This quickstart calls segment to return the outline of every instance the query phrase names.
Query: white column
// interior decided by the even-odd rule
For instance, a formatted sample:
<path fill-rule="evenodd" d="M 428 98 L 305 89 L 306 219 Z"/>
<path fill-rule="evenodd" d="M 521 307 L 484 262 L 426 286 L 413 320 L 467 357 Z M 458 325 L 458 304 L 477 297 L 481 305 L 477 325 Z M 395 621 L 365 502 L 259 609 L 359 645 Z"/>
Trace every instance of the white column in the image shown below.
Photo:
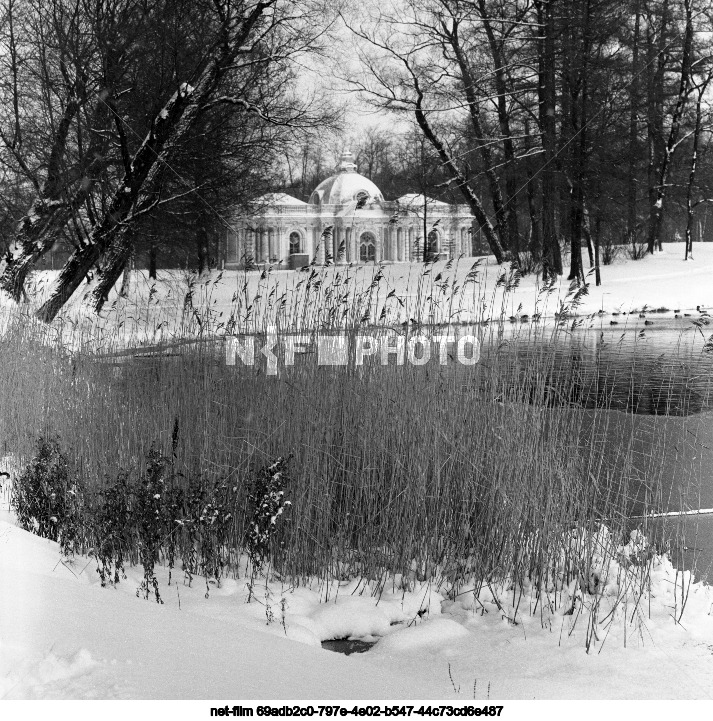
<path fill-rule="evenodd" d="M 276 254 L 275 249 L 275 236 L 274 229 L 270 227 L 267 229 L 268 245 L 268 261 L 272 263 Z"/>
<path fill-rule="evenodd" d="M 265 263 L 269 261 L 269 255 L 268 234 L 266 228 L 260 228 L 260 246 L 261 262 Z"/>
<path fill-rule="evenodd" d="M 284 230 L 282 226 L 278 226 L 276 229 L 276 254 L 279 261 L 286 261 L 287 257 L 284 248 Z"/>

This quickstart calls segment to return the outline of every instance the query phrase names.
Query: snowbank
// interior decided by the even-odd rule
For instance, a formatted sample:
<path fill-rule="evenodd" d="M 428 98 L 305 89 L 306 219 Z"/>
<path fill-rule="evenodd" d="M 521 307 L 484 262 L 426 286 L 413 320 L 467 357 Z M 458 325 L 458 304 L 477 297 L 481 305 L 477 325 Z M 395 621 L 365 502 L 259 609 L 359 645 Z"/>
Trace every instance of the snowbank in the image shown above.
<path fill-rule="evenodd" d="M 663 558 L 654 569 L 653 592 L 639 605 L 604 606 L 616 595 L 588 596 L 573 586 L 555 611 L 532 607 L 532 596 L 518 597 L 506 588 L 465 589 L 452 601 L 425 583 L 408 590 L 388 587 L 380 597 L 372 597 L 373 586 L 355 581 L 313 588 L 289 588 L 274 582 L 253 585 L 251 604 L 247 579 L 228 579 L 217 589 L 196 578 L 191 589 L 180 579 L 169 587 L 165 572 L 160 579 L 164 605 L 135 597 L 141 573 L 133 568 L 118 587 L 100 588 L 92 559 L 61 560 L 57 545 L 16 528 L 5 511 L 0 526 L 0 697 L 7 699 L 467 699 L 709 698 L 713 689 L 713 622 L 710 590 L 701 584 L 690 586 L 682 625 L 671 618 L 681 608 L 682 576 Z M 329 637 L 373 638 L 384 636 L 369 653 L 347 657 L 318 648 L 319 641 Z M 596 640 L 589 654 L 584 647 L 595 598 L 600 600 Z M 511 623 L 514 602 L 520 605 L 516 623 Z"/>

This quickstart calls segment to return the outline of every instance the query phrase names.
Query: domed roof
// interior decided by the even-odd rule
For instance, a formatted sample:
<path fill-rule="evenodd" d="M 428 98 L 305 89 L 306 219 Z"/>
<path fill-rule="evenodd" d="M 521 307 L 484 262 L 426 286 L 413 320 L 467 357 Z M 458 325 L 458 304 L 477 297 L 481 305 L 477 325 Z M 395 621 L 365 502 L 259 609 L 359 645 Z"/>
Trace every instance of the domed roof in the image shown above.
<path fill-rule="evenodd" d="M 370 203 L 375 200 L 381 203 L 385 202 L 382 193 L 372 181 L 357 172 L 357 167 L 353 161 L 353 154 L 349 151 L 342 152 L 341 161 L 335 175 L 331 176 L 318 185 L 310 196 L 309 203 L 315 205 L 342 205 L 358 202 L 360 198 L 366 197 L 366 202 Z"/>

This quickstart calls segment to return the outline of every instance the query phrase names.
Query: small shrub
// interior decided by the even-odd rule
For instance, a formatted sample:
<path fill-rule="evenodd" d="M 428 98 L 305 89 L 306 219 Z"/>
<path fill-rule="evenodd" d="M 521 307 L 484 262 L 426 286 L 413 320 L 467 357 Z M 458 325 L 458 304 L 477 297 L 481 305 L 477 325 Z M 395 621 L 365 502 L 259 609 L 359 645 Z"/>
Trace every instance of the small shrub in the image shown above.
<path fill-rule="evenodd" d="M 212 578 L 219 583 L 228 562 L 227 558 L 229 539 L 234 520 L 233 508 L 235 504 L 233 495 L 236 488 L 232 489 L 226 484 L 213 485 L 203 477 L 198 476 L 190 481 L 185 503 L 184 517 L 178 521 L 182 529 L 181 553 L 184 572 L 190 585 L 195 575 L 202 574 L 206 582 L 206 597 L 209 590 L 209 583 Z"/>
<path fill-rule="evenodd" d="M 62 453 L 57 439 L 40 437 L 37 442 L 37 453 L 13 485 L 11 495 L 11 504 L 16 514 L 19 525 L 26 530 L 31 531 L 44 538 L 60 542 L 64 555 L 71 555 L 77 548 L 83 538 L 82 526 L 83 496 L 76 477 L 70 469 L 66 456 Z"/>
<path fill-rule="evenodd" d="M 647 244 L 638 242 L 628 247 L 628 254 L 630 259 L 635 260 L 640 260 L 646 256 L 647 250 Z"/>
<path fill-rule="evenodd" d="M 622 245 L 617 245 L 611 235 L 605 234 L 603 237 L 601 247 L 601 261 L 604 266 L 611 265 L 620 255 L 623 249 Z"/>

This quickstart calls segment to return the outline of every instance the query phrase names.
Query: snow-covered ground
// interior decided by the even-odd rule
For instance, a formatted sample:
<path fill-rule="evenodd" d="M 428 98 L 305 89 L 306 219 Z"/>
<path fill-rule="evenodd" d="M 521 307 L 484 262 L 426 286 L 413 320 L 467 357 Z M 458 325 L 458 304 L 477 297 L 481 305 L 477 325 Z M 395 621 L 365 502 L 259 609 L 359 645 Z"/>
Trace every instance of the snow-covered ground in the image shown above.
<path fill-rule="evenodd" d="M 462 258 L 451 264 L 439 260 L 424 277 L 424 264 L 408 263 L 374 266 L 315 268 L 321 290 L 305 296 L 307 273 L 280 270 L 278 265 L 264 271 L 214 271 L 199 278 L 181 271 L 159 271 L 159 282 L 149 280 L 146 271 L 131 272 L 127 298 L 118 298 L 115 288 L 99 320 L 84 300 L 92 290 L 85 285 L 77 291 L 61 316 L 65 334 L 81 335 L 106 346 L 156 342 L 195 332 L 224 334 L 232 316 L 237 319 L 239 329 L 245 326 L 245 306 L 251 305 L 250 322 L 260 329 L 274 320 L 276 308 L 280 307 L 284 323 L 290 327 L 322 302 L 324 289 L 332 287 L 332 307 L 339 292 L 349 296 L 344 308 L 355 306 L 355 296 L 363 300 L 356 317 L 360 318 L 364 306 L 372 320 L 399 323 L 416 316 L 425 322 L 469 321 L 513 315 L 521 316 L 541 313 L 544 321 L 554 315 L 570 291 L 570 284 L 563 275 L 548 296 L 541 293 L 541 278 L 532 273 L 522 278 L 516 287 L 506 287 L 497 280 L 510 266 L 497 266 L 492 257 L 478 259 L 476 282 L 464 282 L 473 266 L 473 258 Z M 683 261 L 683 243 L 668 243 L 662 251 L 633 262 L 622 252 L 612 265 L 601 267 L 602 285 L 596 287 L 593 274 L 588 274 L 589 292 L 582 298 L 576 314 L 621 314 L 648 309 L 668 309 L 657 318 L 673 318 L 676 313 L 695 315 L 697 307 L 713 310 L 713 243 L 695 245 L 694 260 Z M 38 306 L 46 296 L 58 271 L 35 272 L 29 285 L 32 308 Z M 14 304 L 4 298 L 0 300 L 0 310 L 11 311 Z"/>
<path fill-rule="evenodd" d="M 664 250 L 634 262 L 623 254 L 610 265 L 601 267 L 602 285 L 596 287 L 593 274 L 588 275 L 589 291 L 578 310 L 580 314 L 594 313 L 603 309 L 606 313 L 664 307 L 670 310 L 694 310 L 698 305 L 713 309 L 713 243 L 695 245 L 694 260 L 683 261 L 684 247 L 680 242 L 663 245 Z M 305 273 L 281 270 L 274 268 L 266 279 L 259 272 L 225 271 L 220 282 L 208 285 L 205 278 L 196 283 L 196 290 L 207 290 L 195 293 L 195 302 L 202 297 L 219 307 L 229 306 L 237 289 L 248 283 L 248 298 L 254 298 L 258 293 L 267 298 L 274 287 L 276 296 L 291 290 L 305 278 Z M 400 263 L 383 266 L 383 297 L 392 289 L 397 296 L 407 300 L 417 297 L 419 280 L 425 266 L 419 263 Z M 522 303 L 522 313 L 532 314 L 541 281 L 534 273 L 522 278 L 517 288 L 508 292 L 508 304 L 513 311 Z M 435 263 L 426 284 L 439 275 L 461 286 L 475 259 L 462 257 L 447 270 L 445 260 Z M 498 266 L 492 256 L 481 259 L 478 276 L 481 293 L 488 301 L 500 274 L 506 266 Z M 161 271 L 164 277 L 172 281 L 163 288 L 154 290 L 155 299 L 168 292 L 168 301 L 182 302 L 184 298 L 176 290 L 185 284 L 182 274 L 176 271 Z M 371 265 L 351 268 L 354 286 L 363 289 L 368 288 L 379 267 Z M 137 272 L 133 288 L 143 298 L 150 291 L 151 283 L 145 278 L 146 272 Z M 555 287 L 554 299 L 565 298 L 570 286 L 564 274 Z M 329 279 L 339 272 L 344 276 L 346 266 L 334 266 L 327 269 L 316 269 Z M 558 306 L 552 301 L 548 304 L 552 313 Z M 500 307 L 498 294 L 493 310 L 498 311 Z M 215 280 L 218 274 L 214 271 L 210 279 Z M 474 294 L 470 292 L 464 296 L 466 300 Z"/>
<path fill-rule="evenodd" d="M 159 575 L 163 605 L 136 597 L 141 569 L 128 568 L 128 577 L 116 587 L 101 587 L 91 558 L 62 559 L 57 545 L 15 527 L 10 512 L 3 509 L 0 522 L 0 699 L 359 699 L 382 700 L 451 699 L 460 701 L 506 699 L 710 699 L 713 694 L 713 595 L 709 589 L 676 572 L 664 558 L 654 565 L 652 589 L 637 606 L 631 599 L 616 606 L 613 601 L 626 578 L 623 564 L 601 578 L 602 595 L 583 595 L 575 583 L 560 597 L 558 608 L 534 609 L 531 595 L 524 594 L 514 625 L 513 595 L 504 588 L 482 589 L 477 599 L 472 588 L 463 587 L 455 600 L 446 600 L 447 589 L 393 579 L 377 599 L 362 582 L 289 588 L 276 581 L 254 583 L 251 603 L 247 578 L 225 579 L 218 589 L 196 577 L 190 588 L 176 570 L 170 587 L 165 569 Z M 347 657 L 320 648 L 321 639 L 348 637 L 380 639 L 370 652 Z M 598 598 L 600 605 L 594 645 L 586 652 L 586 635 L 591 632 L 591 605 Z M 687 602 L 680 624 L 672 618 L 681 612 L 682 589 Z"/>

